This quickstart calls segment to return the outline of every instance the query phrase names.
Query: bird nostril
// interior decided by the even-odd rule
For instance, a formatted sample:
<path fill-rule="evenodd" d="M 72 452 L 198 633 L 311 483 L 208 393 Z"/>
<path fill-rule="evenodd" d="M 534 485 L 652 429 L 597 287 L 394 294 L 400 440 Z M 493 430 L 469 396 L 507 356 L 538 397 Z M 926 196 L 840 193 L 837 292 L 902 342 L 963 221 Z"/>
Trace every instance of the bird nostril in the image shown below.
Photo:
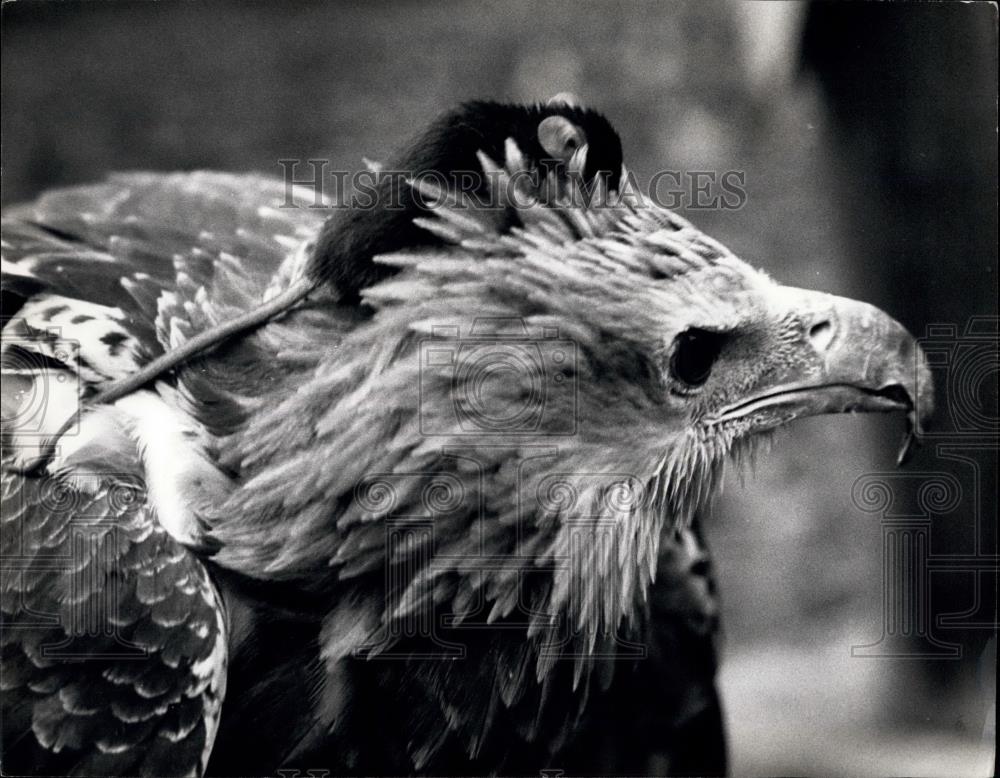
<path fill-rule="evenodd" d="M 823 352 L 829 347 L 833 337 L 834 332 L 832 324 L 829 320 L 822 320 L 811 327 L 809 331 L 809 338 L 813 345 L 818 351 Z"/>

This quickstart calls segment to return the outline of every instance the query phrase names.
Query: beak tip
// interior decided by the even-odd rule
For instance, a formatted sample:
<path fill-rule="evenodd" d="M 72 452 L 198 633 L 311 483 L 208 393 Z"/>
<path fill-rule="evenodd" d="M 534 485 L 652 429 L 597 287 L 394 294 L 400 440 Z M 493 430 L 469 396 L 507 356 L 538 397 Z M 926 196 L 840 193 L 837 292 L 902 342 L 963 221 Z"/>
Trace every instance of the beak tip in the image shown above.
<path fill-rule="evenodd" d="M 907 427 L 899 453 L 897 457 L 897 467 L 901 467 L 907 464 L 911 460 L 915 453 L 916 449 L 920 447 L 920 441 L 915 429 L 913 426 L 912 421 L 908 421 Z"/>
<path fill-rule="evenodd" d="M 903 442 L 897 460 L 897 466 L 902 466 L 908 463 L 922 444 L 922 438 L 930 428 L 930 424 L 933 413 L 933 404 L 929 397 L 923 396 L 918 396 L 908 412 Z"/>
<path fill-rule="evenodd" d="M 909 462 L 922 443 L 922 438 L 930 430 L 934 409 L 934 395 L 933 378 L 922 349 L 916 346 L 917 362 L 915 376 L 915 382 L 909 392 L 911 405 L 907 415 L 907 428 L 897 462 L 900 467 Z"/>

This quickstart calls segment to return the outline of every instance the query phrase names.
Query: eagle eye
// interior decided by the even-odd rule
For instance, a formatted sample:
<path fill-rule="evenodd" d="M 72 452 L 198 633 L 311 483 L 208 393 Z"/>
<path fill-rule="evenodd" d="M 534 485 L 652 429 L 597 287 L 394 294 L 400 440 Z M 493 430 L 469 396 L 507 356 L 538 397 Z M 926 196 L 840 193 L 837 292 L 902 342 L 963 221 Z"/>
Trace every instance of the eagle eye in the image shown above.
<path fill-rule="evenodd" d="M 691 327 L 676 337 L 670 360 L 670 370 L 672 377 L 687 387 L 695 388 L 704 384 L 710 376 L 714 364 L 727 338 L 725 334 Z"/>

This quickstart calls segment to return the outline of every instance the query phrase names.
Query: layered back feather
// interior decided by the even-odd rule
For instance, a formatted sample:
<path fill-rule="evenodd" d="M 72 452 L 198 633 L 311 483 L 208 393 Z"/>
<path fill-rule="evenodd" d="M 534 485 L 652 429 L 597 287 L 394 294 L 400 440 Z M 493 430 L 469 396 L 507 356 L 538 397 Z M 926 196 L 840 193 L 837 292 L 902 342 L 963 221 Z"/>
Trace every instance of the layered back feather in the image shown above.
<path fill-rule="evenodd" d="M 279 183 L 255 177 L 197 173 L 169 176 L 142 174 L 115 176 L 106 183 L 53 192 L 30 205 L 5 211 L 3 226 L 3 362 L 2 587 L 3 769 L 22 774 L 186 775 L 203 773 L 213 749 L 226 684 L 229 629 L 223 597 L 203 561 L 212 553 L 197 516 L 198 501 L 217 499 L 232 483 L 215 465 L 215 434 L 242 419 L 234 390 L 249 391 L 269 381 L 259 345 L 292 344 L 309 334 L 275 328 L 210 356 L 179 382 L 173 375 L 109 408 L 84 409 L 85 400 L 199 330 L 257 304 L 271 282 L 295 268 L 295 251 L 320 225 L 315 213 L 278 210 L 285 192 Z"/>

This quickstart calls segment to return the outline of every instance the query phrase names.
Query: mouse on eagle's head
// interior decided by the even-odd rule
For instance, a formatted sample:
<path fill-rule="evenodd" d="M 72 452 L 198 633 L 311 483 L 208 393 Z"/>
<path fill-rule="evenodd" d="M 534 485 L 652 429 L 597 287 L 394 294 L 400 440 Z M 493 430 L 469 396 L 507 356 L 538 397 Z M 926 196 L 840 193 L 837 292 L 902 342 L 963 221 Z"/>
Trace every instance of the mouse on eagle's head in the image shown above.
<path fill-rule="evenodd" d="M 580 168 L 588 185 L 601 179 L 609 192 L 619 189 L 623 173 L 623 158 L 620 138 L 610 123 L 601 113 L 578 105 L 573 95 L 559 94 L 544 104 L 524 105 L 482 101 L 468 102 L 440 117 L 393 162 L 391 172 L 376 178 L 374 201 L 369 207 L 354 207 L 335 213 L 324 225 L 311 256 L 308 273 L 315 281 L 330 285 L 343 302 L 357 302 L 361 290 L 384 279 L 396 271 L 393 267 L 372 261 L 376 255 L 436 243 L 436 236 L 414 224 L 413 219 L 424 214 L 425 206 L 406 180 L 426 176 L 450 190 L 487 197 L 490 191 L 477 153 L 503 163 L 507 139 L 513 140 L 526 160 L 543 176 L 554 171 L 557 175 L 569 168 Z"/>

